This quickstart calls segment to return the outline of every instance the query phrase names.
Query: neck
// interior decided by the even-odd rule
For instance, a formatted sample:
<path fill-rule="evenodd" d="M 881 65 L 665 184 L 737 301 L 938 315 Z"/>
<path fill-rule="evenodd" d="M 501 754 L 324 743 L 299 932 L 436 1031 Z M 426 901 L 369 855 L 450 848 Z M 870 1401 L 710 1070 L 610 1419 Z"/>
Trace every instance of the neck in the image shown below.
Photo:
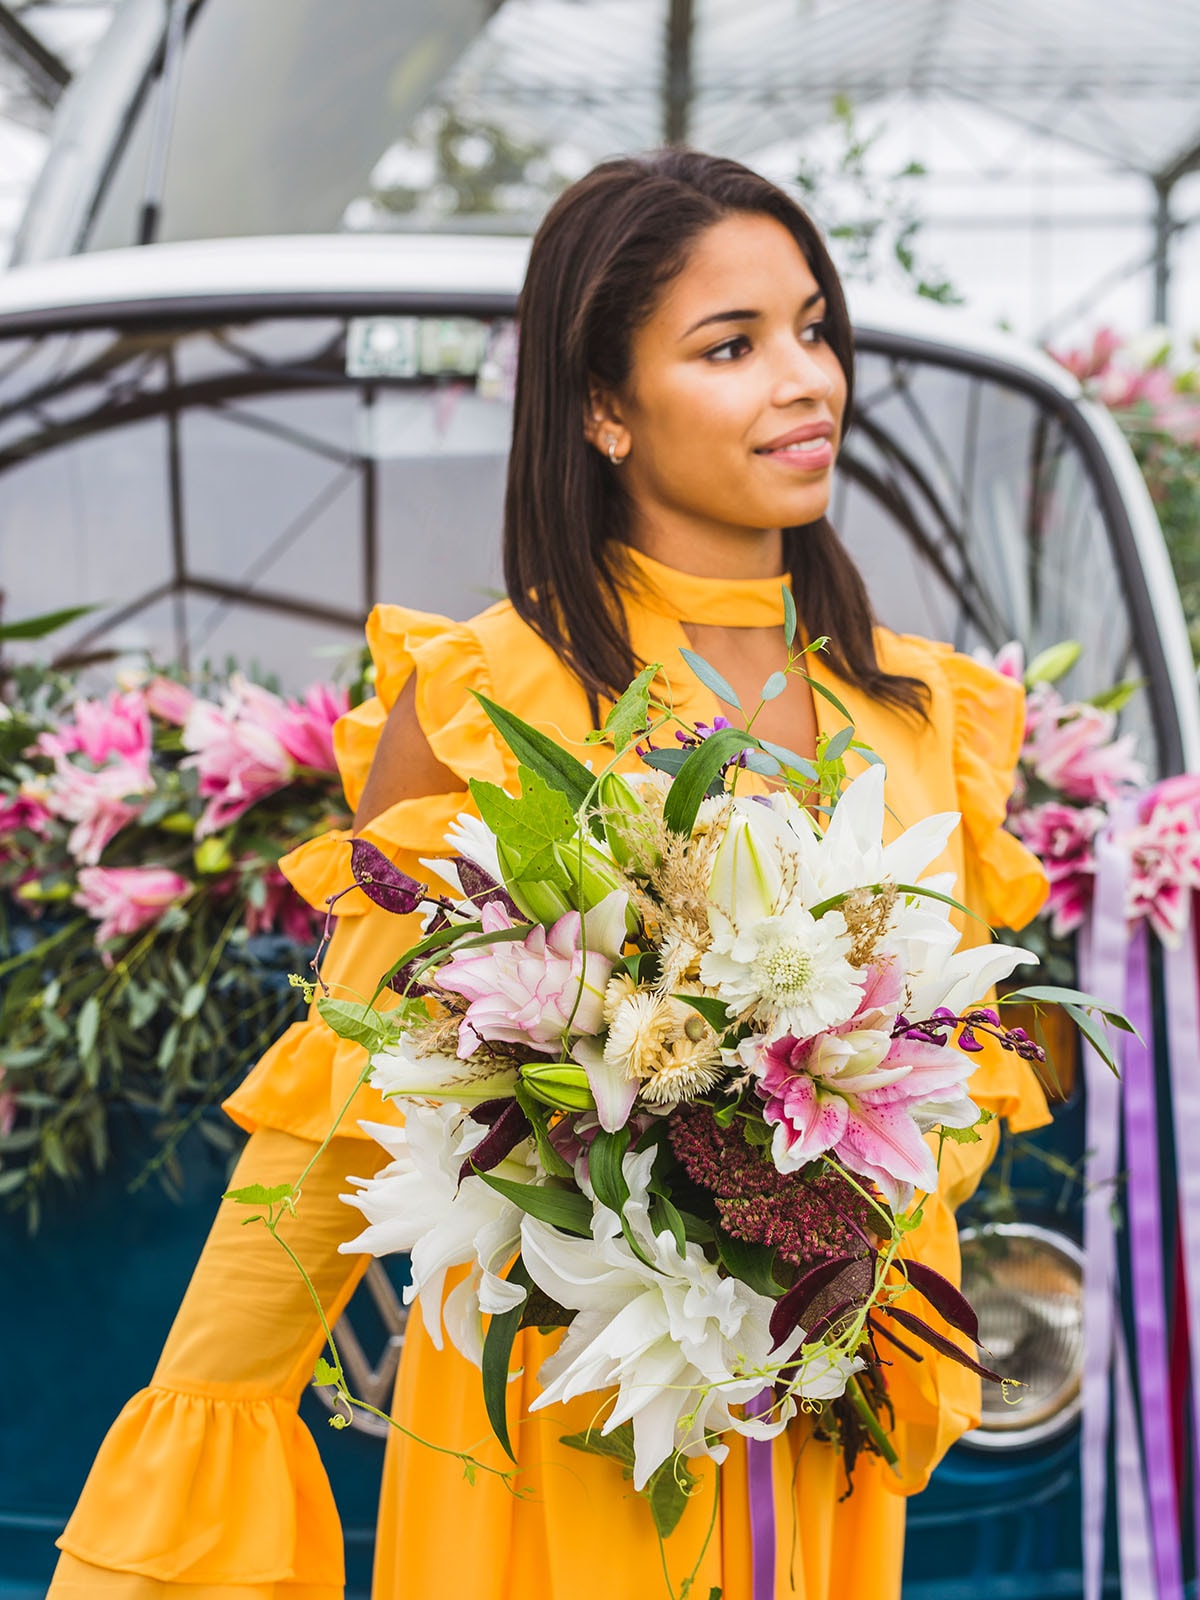
<path fill-rule="evenodd" d="M 768 578 L 782 575 L 784 570 L 782 535 L 780 530 L 737 530 L 696 524 L 640 522 L 632 531 L 631 541 L 638 550 L 666 567 L 695 576 L 722 579 Z"/>

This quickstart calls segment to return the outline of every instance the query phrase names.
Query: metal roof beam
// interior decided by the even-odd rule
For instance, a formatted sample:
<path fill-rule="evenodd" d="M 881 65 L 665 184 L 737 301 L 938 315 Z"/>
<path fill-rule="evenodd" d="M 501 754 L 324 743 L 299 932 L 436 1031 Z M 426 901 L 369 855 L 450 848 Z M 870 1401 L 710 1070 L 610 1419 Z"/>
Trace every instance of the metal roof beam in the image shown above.
<path fill-rule="evenodd" d="M 0 40 L 25 72 L 37 97 L 48 107 L 53 107 L 71 80 L 71 71 L 57 54 L 51 50 L 21 21 L 8 4 L 0 3 Z"/>

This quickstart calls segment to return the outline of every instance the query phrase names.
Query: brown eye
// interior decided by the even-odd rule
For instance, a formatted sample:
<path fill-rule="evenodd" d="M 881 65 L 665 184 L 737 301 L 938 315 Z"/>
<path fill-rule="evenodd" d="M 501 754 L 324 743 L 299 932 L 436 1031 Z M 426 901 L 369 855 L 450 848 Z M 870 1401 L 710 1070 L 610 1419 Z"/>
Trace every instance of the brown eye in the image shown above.
<path fill-rule="evenodd" d="M 705 360 L 716 363 L 726 363 L 736 360 L 751 348 L 749 339 L 744 335 L 738 335 L 705 352 Z"/>
<path fill-rule="evenodd" d="M 822 319 L 806 326 L 802 331 L 801 338 L 803 342 L 815 344 L 827 342 L 828 330 L 826 320 Z"/>

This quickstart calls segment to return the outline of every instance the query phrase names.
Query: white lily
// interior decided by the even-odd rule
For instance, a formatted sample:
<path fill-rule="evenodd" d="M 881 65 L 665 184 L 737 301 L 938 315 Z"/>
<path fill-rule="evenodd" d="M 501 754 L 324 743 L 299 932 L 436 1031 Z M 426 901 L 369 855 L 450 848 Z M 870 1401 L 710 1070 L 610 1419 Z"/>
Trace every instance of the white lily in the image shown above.
<path fill-rule="evenodd" d="M 382 1255 L 411 1251 L 412 1281 L 403 1293 L 406 1305 L 419 1299 L 423 1322 L 436 1348 L 443 1349 L 443 1324 L 459 1352 L 478 1365 L 482 1357 L 482 1315 L 502 1313 L 523 1302 L 525 1291 L 498 1275 L 519 1250 L 521 1210 L 476 1176 L 456 1179 L 464 1158 L 488 1132 L 451 1107 L 409 1106 L 404 1128 L 366 1123 L 361 1124 L 392 1156 L 392 1162 L 373 1178 L 350 1178 L 359 1192 L 340 1197 L 363 1212 L 369 1226 L 353 1240 L 339 1245 L 340 1252 Z M 497 1175 L 528 1183 L 537 1171 L 532 1146 L 526 1142 L 495 1168 Z M 470 1265 L 469 1275 L 446 1296 L 444 1279 L 451 1268 Z"/>
<path fill-rule="evenodd" d="M 423 1055 L 415 1054 L 411 1037 L 403 1035 L 396 1043 L 371 1055 L 370 1084 L 386 1098 L 416 1098 L 437 1102 L 451 1102 L 460 1107 L 467 1107 L 512 1094 L 518 1075 L 515 1067 L 500 1064 L 486 1057 L 461 1059 L 439 1053 Z"/>
<path fill-rule="evenodd" d="M 540 1379 L 544 1390 L 530 1409 L 539 1409 L 594 1390 L 617 1387 L 618 1395 L 601 1431 L 605 1434 L 632 1420 L 635 1447 L 634 1484 L 638 1490 L 673 1452 L 724 1459 L 726 1446 L 708 1443 L 707 1435 L 732 1429 L 764 1438 L 780 1433 L 796 1410 L 790 1394 L 770 1419 L 744 1419 L 729 1408 L 751 1402 L 799 1348 L 800 1332 L 775 1351 L 768 1322 L 776 1303 L 734 1277 L 723 1277 L 696 1244 L 688 1244 L 682 1259 L 669 1232 L 655 1236 L 649 1222 L 647 1186 L 654 1158 L 653 1149 L 624 1159 L 624 1172 L 632 1195 L 625 1208 L 626 1219 L 652 1265 L 648 1268 L 629 1248 L 614 1212 L 595 1204 L 592 1241 L 570 1236 L 527 1216 L 522 1225 L 522 1257 L 532 1280 L 558 1303 L 577 1312 L 557 1351 L 542 1364 Z M 813 1354 L 813 1382 L 830 1385 L 832 1365 Z"/>

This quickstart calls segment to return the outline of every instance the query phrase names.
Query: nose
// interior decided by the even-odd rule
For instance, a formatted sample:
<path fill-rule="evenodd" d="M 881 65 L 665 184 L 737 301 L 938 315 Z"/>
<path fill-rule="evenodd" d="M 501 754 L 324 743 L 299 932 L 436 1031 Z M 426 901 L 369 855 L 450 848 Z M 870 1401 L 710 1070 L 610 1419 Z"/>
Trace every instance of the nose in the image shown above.
<path fill-rule="evenodd" d="M 772 399 L 774 404 L 782 407 L 802 401 L 821 402 L 828 400 L 834 392 L 836 384 L 827 364 L 819 360 L 813 347 L 802 342 L 789 333 L 780 337 L 776 357 Z"/>

